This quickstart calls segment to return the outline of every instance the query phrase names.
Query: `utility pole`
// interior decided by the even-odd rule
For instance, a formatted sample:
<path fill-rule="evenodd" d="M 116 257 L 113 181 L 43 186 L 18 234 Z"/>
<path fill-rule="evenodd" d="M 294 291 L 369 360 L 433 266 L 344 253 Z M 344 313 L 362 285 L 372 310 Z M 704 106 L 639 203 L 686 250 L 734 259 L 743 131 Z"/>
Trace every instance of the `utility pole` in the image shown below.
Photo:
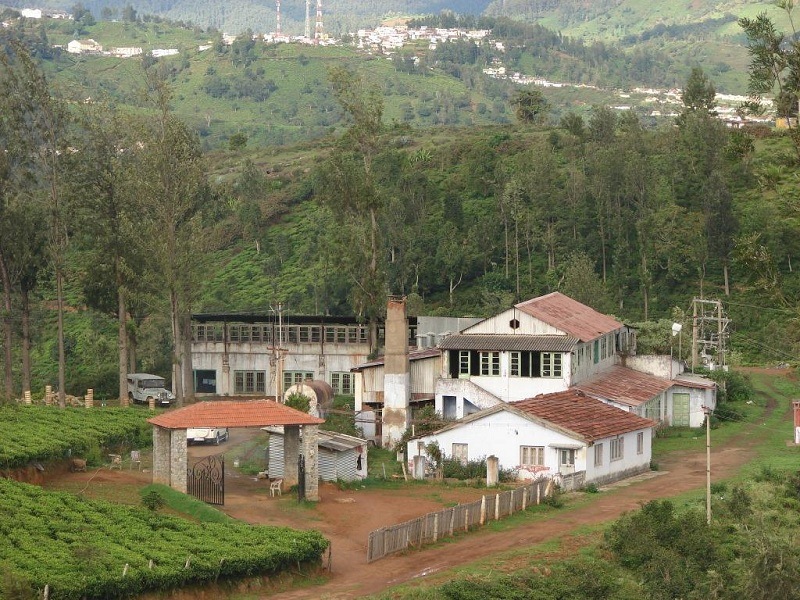
<path fill-rule="evenodd" d="M 282 402 L 282 363 L 284 350 L 282 344 L 283 335 L 282 314 L 282 303 L 278 302 L 277 307 L 271 307 L 271 310 L 277 314 L 278 320 L 278 325 L 272 340 L 273 357 L 272 362 L 274 366 L 272 370 L 274 378 L 274 390 L 276 402 Z"/>
<path fill-rule="evenodd" d="M 706 494 L 706 512 L 707 524 L 710 525 L 712 516 L 711 507 L 711 457 L 710 426 L 711 409 L 704 406 L 703 409 L 705 415 L 706 425 L 706 454 L 707 461 Z"/>

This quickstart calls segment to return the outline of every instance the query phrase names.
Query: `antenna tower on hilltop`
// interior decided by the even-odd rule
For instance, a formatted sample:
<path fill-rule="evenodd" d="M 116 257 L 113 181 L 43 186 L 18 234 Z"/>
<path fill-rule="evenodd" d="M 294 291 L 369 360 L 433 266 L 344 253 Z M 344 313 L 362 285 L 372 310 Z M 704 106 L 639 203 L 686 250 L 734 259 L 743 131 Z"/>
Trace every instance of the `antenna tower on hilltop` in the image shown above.
<path fill-rule="evenodd" d="M 281 10 L 280 12 L 281 4 L 281 0 L 276 0 L 277 15 L 276 36 L 279 37 L 282 35 L 281 28 Z"/>
<path fill-rule="evenodd" d="M 322 5 L 322 0 L 317 0 L 316 20 L 315 27 L 315 41 L 319 41 L 323 39 L 323 28 Z"/>

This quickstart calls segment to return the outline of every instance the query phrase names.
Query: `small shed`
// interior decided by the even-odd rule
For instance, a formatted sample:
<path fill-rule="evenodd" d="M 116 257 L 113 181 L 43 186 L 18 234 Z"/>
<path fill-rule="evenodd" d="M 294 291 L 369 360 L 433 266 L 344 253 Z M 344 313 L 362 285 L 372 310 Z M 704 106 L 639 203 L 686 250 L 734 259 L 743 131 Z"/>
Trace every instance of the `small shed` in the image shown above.
<path fill-rule="evenodd" d="M 367 440 L 339 433 L 326 431 L 318 431 L 318 444 L 319 478 L 324 481 L 356 481 L 367 477 Z M 275 427 L 262 428 L 269 433 L 268 456 L 268 472 L 270 478 L 283 478 L 284 460 L 284 436 L 281 428 Z"/>

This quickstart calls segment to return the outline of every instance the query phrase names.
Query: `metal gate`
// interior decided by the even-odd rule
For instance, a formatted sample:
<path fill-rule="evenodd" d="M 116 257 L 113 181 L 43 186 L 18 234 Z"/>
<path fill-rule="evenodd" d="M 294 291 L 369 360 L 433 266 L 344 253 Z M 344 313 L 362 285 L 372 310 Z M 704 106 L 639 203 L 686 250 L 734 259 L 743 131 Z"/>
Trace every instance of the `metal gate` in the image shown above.
<path fill-rule="evenodd" d="M 187 470 L 187 493 L 207 503 L 217 505 L 224 505 L 224 495 L 225 473 L 224 456 L 210 456 L 197 462 Z"/>

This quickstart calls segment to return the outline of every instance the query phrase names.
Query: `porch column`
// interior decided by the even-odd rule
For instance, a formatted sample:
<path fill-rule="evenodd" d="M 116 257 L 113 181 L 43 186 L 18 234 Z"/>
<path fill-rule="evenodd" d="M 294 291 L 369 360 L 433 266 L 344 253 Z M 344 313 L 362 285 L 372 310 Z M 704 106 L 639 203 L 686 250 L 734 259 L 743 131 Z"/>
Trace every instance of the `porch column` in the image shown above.
<path fill-rule="evenodd" d="M 154 425 L 153 430 L 153 462 L 152 481 L 159 484 L 170 485 L 170 467 L 171 463 L 170 450 L 170 430 Z"/>
<path fill-rule="evenodd" d="M 316 425 L 305 425 L 303 428 L 302 451 L 305 458 L 305 495 L 307 500 L 312 501 L 318 501 L 319 497 L 318 482 L 319 478 L 318 459 L 318 431 L 319 427 Z"/>
<path fill-rule="evenodd" d="M 187 493 L 187 471 L 188 467 L 187 458 L 187 438 L 185 429 L 174 429 L 169 431 L 170 435 L 170 478 L 169 485 L 174 489 L 183 493 Z"/>
<path fill-rule="evenodd" d="M 284 425 L 284 473 L 283 477 L 285 486 L 290 487 L 298 483 L 298 459 L 300 451 L 299 425 Z"/>

